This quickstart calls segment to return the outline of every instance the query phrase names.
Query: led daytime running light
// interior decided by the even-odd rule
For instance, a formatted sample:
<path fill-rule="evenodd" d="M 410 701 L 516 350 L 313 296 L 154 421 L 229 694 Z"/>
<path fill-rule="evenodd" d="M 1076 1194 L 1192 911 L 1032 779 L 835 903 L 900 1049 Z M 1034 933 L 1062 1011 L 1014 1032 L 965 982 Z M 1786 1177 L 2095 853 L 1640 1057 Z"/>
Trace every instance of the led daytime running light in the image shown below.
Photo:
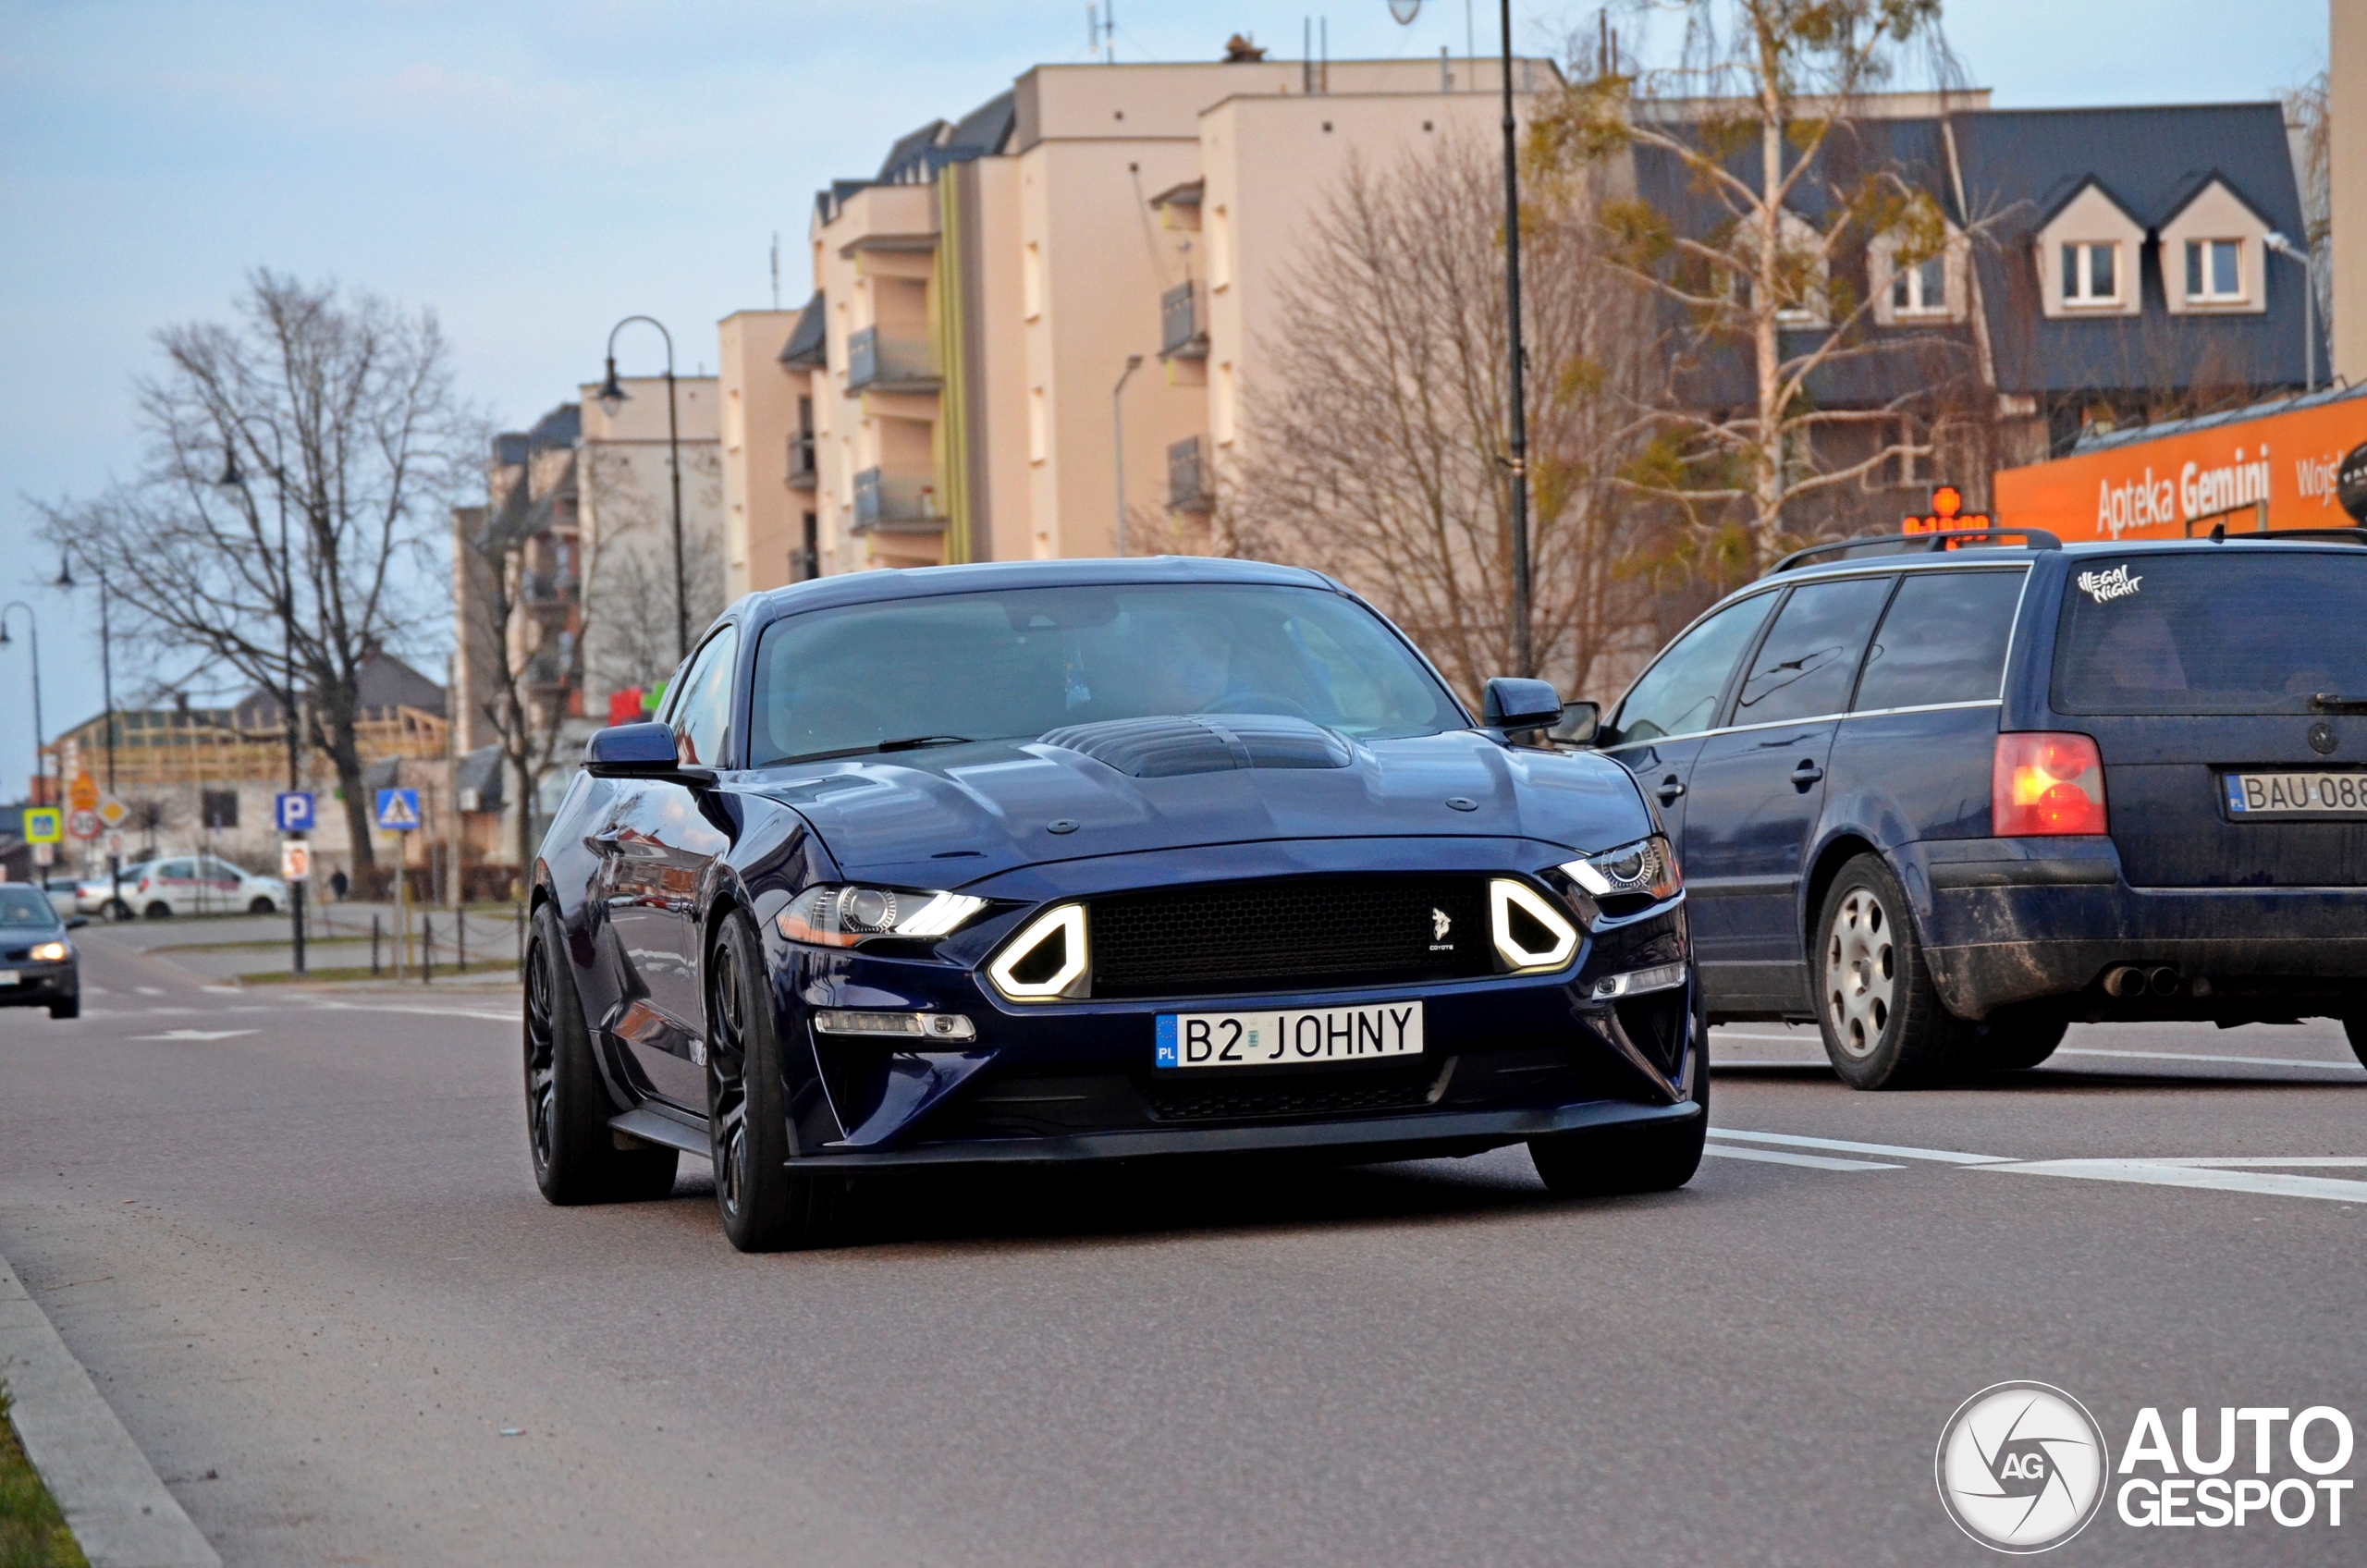
<path fill-rule="evenodd" d="M 812 888 L 797 896 L 777 917 L 777 927 L 790 940 L 833 947 L 849 947 L 872 937 L 891 936 L 928 939 L 949 935 L 987 906 L 985 899 L 940 891 L 916 893 L 853 885 L 833 885 Z"/>
<path fill-rule="evenodd" d="M 1041 1001 L 1085 995 L 1088 961 L 1085 915 L 1083 905 L 1068 904 L 1045 912 L 1023 927 L 987 968 L 987 977 L 1001 994 L 1013 1001 Z M 1028 963 L 1056 940 L 1061 944 L 1059 963 L 1046 973 Z M 1029 969 L 1030 978 L 1021 975 L 1022 968 Z"/>
<path fill-rule="evenodd" d="M 1557 868 L 1577 887 L 1596 898 L 1617 896 L 1645 896 L 1660 901 L 1673 897 L 1682 888 L 1682 876 L 1674 856 L 1665 839 L 1657 835 L 1567 863 Z"/>
<path fill-rule="evenodd" d="M 1577 949 L 1580 935 L 1567 918 L 1540 895 L 1522 882 L 1497 877 L 1489 883 L 1491 935 L 1496 951 L 1512 971 L 1555 970 L 1567 963 Z M 1513 913 L 1515 908 L 1536 923 L 1551 941 L 1542 949 L 1529 946 L 1515 934 Z"/>

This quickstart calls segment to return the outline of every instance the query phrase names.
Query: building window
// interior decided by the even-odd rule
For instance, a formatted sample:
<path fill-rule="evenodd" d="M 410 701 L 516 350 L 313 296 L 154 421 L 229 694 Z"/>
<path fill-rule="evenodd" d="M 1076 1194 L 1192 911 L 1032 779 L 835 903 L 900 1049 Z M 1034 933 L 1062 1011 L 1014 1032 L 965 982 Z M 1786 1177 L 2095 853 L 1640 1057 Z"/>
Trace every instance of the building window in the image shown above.
<path fill-rule="evenodd" d="M 2068 242 L 2062 246 L 2062 274 L 2063 298 L 2067 304 L 2095 304 L 2116 303 L 2119 300 L 2117 252 L 2117 242 Z"/>
<path fill-rule="evenodd" d="M 820 575 L 820 555 L 818 545 L 818 521 L 816 513 L 808 511 L 802 515 L 802 547 L 791 554 L 790 579 L 792 582 L 813 580 Z"/>
<path fill-rule="evenodd" d="M 1023 257 L 1023 295 L 1024 318 L 1031 321 L 1040 316 L 1043 307 L 1043 286 L 1040 247 L 1035 242 L 1028 242 L 1024 248 Z"/>
<path fill-rule="evenodd" d="M 2189 240 L 2186 245 L 2186 297 L 2192 301 L 2233 301 L 2244 299 L 2240 268 L 2241 242 L 2230 239 Z"/>
<path fill-rule="evenodd" d="M 1944 314 L 1947 310 L 1944 256 L 1934 256 L 1914 265 L 1894 262 L 1891 299 L 1893 312 L 1898 315 Z"/>
<path fill-rule="evenodd" d="M 1029 459 L 1034 464 L 1047 461 L 1049 454 L 1049 433 L 1045 393 L 1041 386 L 1031 390 L 1028 402 L 1028 427 Z"/>

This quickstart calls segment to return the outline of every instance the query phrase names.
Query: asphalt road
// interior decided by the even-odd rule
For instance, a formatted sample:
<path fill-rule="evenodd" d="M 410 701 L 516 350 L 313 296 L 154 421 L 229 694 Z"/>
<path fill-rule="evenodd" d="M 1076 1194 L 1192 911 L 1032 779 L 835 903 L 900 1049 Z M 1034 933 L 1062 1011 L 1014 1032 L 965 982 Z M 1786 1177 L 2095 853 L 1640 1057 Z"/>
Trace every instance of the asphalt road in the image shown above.
<path fill-rule="evenodd" d="M 2367 1170 L 2262 1163 L 2365 1157 L 2363 1072 L 2331 1027 L 2076 1030 L 2070 1055 L 2017 1079 L 1916 1095 L 1849 1094 L 1797 1034 L 1762 1026 L 1721 1035 L 1713 1158 L 1680 1194 L 1587 1204 L 1551 1201 L 1520 1152 L 1330 1173 L 1232 1169 L 918 1182 L 873 1194 L 859 1243 L 820 1255 L 742 1257 L 720 1237 L 705 1168 L 687 1161 L 671 1202 L 586 1211 L 546 1207 L 527 1170 L 509 990 L 223 993 L 93 928 L 82 1021 L 0 1012 L 0 1246 L 226 1562 L 1184 1564 L 1966 1563 L 1998 1561 L 1949 1523 L 1933 1490 L 1933 1444 L 1958 1403 L 2000 1379 L 2043 1379 L 2083 1400 L 2118 1450 L 2141 1406 L 2201 1406 L 2208 1446 L 2220 1405 L 2367 1408 L 2361 1346 Z M 2204 1530 L 2129 1527 L 2110 1506 L 2057 1562 L 2214 1563 L 2359 1562 L 2367 1517 Z"/>

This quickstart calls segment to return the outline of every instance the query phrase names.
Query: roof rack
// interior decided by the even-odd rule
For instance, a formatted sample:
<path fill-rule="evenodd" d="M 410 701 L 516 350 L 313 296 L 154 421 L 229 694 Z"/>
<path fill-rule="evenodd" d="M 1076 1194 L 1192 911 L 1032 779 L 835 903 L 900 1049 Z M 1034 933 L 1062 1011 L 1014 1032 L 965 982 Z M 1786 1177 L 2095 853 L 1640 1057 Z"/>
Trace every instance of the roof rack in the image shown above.
<path fill-rule="evenodd" d="M 2311 528 L 2280 530 L 2265 533 L 2229 533 L 2223 522 L 2214 525 L 2207 538 L 2215 545 L 2232 542 L 2279 542 L 2299 539 L 2315 539 L 2367 545 L 2367 527 Z"/>
<path fill-rule="evenodd" d="M 1814 557 L 1886 546 L 1893 547 L 1886 553 L 1904 554 L 1919 545 L 1935 554 L 1955 547 L 1955 542 L 1974 539 L 2017 539 L 2023 542 L 2020 547 L 2035 550 L 2061 550 L 2060 538 L 2043 529 L 2018 527 L 1989 527 L 1885 535 L 1832 542 L 1809 546 L 1784 556 L 1771 568 L 1768 576 L 1779 574 Z"/>

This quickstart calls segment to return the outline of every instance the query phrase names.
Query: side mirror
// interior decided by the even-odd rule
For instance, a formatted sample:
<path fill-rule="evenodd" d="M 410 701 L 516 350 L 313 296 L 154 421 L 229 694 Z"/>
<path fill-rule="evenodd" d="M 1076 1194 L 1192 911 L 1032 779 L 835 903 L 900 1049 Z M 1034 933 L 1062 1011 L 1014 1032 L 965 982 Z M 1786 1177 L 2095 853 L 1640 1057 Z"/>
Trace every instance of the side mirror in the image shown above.
<path fill-rule="evenodd" d="M 87 916 L 76 915 L 67 919 L 65 924 L 67 929 L 70 931 L 87 926 L 89 923 Z"/>
<path fill-rule="evenodd" d="M 1547 733 L 1550 741 L 1572 746 L 1585 746 L 1592 742 L 1599 729 L 1600 717 L 1600 704 L 1593 702 L 1572 702 L 1564 704 L 1560 722 L 1551 727 Z"/>
<path fill-rule="evenodd" d="M 1562 721 L 1564 705 L 1557 691 L 1550 682 L 1530 679 L 1495 678 L 1487 680 L 1483 694 L 1483 725 L 1488 728 L 1507 730 L 1540 729 L 1555 725 Z"/>
<path fill-rule="evenodd" d="M 585 772 L 599 778 L 662 778 L 676 773 L 678 763 L 677 742 L 671 729 L 663 723 L 643 722 L 596 729 L 587 740 L 583 760 Z"/>

